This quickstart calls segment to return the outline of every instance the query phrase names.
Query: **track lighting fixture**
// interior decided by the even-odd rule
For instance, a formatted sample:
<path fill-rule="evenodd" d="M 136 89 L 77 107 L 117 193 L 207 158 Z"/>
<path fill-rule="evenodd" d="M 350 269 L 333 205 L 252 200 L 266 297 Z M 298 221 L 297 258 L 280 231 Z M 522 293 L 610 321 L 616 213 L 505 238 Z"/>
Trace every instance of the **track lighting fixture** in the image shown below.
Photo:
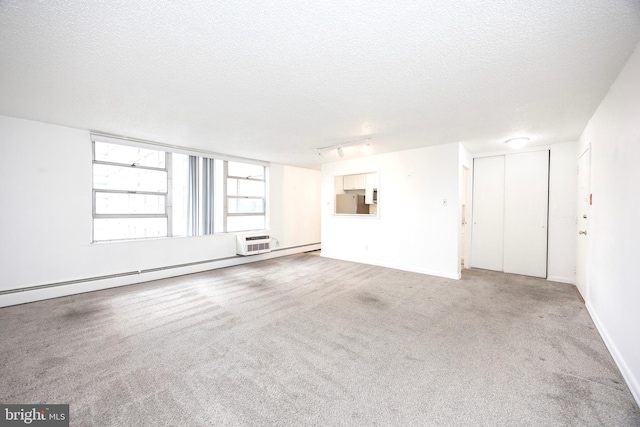
<path fill-rule="evenodd" d="M 320 147 L 314 149 L 317 153 L 318 160 L 322 161 L 325 158 L 322 154 L 323 151 L 327 151 L 332 149 L 336 149 L 339 157 L 343 158 L 345 154 L 343 147 L 344 146 L 362 142 L 367 141 L 366 145 L 365 145 L 363 150 L 365 154 L 371 154 L 371 146 L 368 141 L 372 139 L 371 137 L 366 137 L 355 140 L 348 141 L 328 146 Z"/>

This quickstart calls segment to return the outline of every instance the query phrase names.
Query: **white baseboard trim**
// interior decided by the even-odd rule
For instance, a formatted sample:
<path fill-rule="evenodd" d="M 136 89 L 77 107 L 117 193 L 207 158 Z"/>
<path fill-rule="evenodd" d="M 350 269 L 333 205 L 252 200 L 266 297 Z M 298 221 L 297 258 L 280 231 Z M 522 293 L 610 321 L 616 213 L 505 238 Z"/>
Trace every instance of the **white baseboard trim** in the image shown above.
<path fill-rule="evenodd" d="M 549 281 L 564 283 L 570 284 L 574 284 L 574 279 L 560 276 L 548 276 L 546 280 Z"/>
<path fill-rule="evenodd" d="M 461 277 L 461 273 L 452 273 L 416 268 L 409 266 L 399 264 L 389 263 L 372 262 L 371 260 L 351 259 L 328 255 L 323 253 L 322 256 L 328 258 L 351 262 L 370 265 L 405 271 L 422 274 L 446 278 L 455 280 L 459 280 Z"/>
<path fill-rule="evenodd" d="M 640 381 L 631 370 L 608 333 L 605 327 L 600 320 L 591 303 L 587 301 L 586 304 L 586 308 L 603 340 L 624 378 L 638 406 L 640 406 Z"/>
<path fill-rule="evenodd" d="M 414 268 L 401 265 L 389 264 L 383 263 L 385 264 L 376 264 L 383 267 L 401 270 L 411 272 L 434 276 L 456 280 L 459 280 L 461 277 L 461 273 L 453 273 L 455 274 L 445 272 L 429 270 L 425 269 Z"/>
<path fill-rule="evenodd" d="M 0 296 L 0 307 L 4 307 L 66 296 L 145 282 L 179 276 L 255 262 L 290 255 L 317 250 L 321 248 L 320 242 L 312 244 L 280 249 L 267 253 L 243 257 L 237 256 L 216 260 L 198 262 L 181 266 L 173 266 L 161 267 L 140 272 L 136 274 L 132 273 L 116 274 L 102 278 L 91 278 L 83 280 L 78 280 L 60 284 L 40 285 L 31 289 L 27 287 L 18 290 L 3 292 Z"/>

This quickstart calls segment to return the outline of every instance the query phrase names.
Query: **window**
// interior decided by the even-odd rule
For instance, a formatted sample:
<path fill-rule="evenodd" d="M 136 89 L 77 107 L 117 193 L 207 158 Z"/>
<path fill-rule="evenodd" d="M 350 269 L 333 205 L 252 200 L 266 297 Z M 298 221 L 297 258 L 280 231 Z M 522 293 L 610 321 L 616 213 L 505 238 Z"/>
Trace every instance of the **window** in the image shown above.
<path fill-rule="evenodd" d="M 196 236 L 216 233 L 266 229 L 266 165 L 255 164 L 196 155 L 180 149 L 173 151 L 167 148 L 108 137 L 93 135 L 93 241 L 100 241 L 181 236 Z"/>
<path fill-rule="evenodd" d="M 238 231 L 265 228 L 266 189 L 265 170 L 265 166 L 229 161 L 227 164 L 227 183 L 226 187 L 227 193 L 227 208 L 226 212 L 227 226 L 227 231 Z"/>
<path fill-rule="evenodd" d="M 95 142 L 93 171 L 94 241 L 130 238 L 139 238 L 160 237 L 169 235 L 169 213 L 167 208 L 169 167 L 170 159 L 166 152 L 99 142 Z"/>

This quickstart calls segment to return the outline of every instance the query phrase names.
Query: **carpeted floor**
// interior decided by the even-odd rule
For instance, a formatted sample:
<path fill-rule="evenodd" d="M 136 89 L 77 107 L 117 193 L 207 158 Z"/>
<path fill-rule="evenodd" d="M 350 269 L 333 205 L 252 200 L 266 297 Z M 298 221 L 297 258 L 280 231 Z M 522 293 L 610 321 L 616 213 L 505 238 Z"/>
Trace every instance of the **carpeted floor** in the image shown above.
<path fill-rule="evenodd" d="M 70 403 L 71 426 L 245 425 L 552 426 L 579 425 L 640 426 L 640 411 L 572 286 L 538 279 L 478 270 L 466 270 L 459 281 L 300 254 L 231 268 L 0 309 L 0 403 Z"/>

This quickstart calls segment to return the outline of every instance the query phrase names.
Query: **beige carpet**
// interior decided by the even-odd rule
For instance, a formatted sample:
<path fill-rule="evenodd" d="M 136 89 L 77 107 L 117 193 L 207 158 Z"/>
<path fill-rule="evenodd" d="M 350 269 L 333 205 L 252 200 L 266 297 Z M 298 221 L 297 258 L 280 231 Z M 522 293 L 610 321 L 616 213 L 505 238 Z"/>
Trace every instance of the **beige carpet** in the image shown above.
<path fill-rule="evenodd" d="M 311 254 L 302 254 L 237 267 L 0 309 L 0 403 L 70 403 L 71 426 L 220 425 L 385 425 L 552 426 L 577 425 L 640 426 L 640 412 L 581 301 L 571 285 L 493 272 L 467 270 L 459 281 L 322 258 Z"/>

